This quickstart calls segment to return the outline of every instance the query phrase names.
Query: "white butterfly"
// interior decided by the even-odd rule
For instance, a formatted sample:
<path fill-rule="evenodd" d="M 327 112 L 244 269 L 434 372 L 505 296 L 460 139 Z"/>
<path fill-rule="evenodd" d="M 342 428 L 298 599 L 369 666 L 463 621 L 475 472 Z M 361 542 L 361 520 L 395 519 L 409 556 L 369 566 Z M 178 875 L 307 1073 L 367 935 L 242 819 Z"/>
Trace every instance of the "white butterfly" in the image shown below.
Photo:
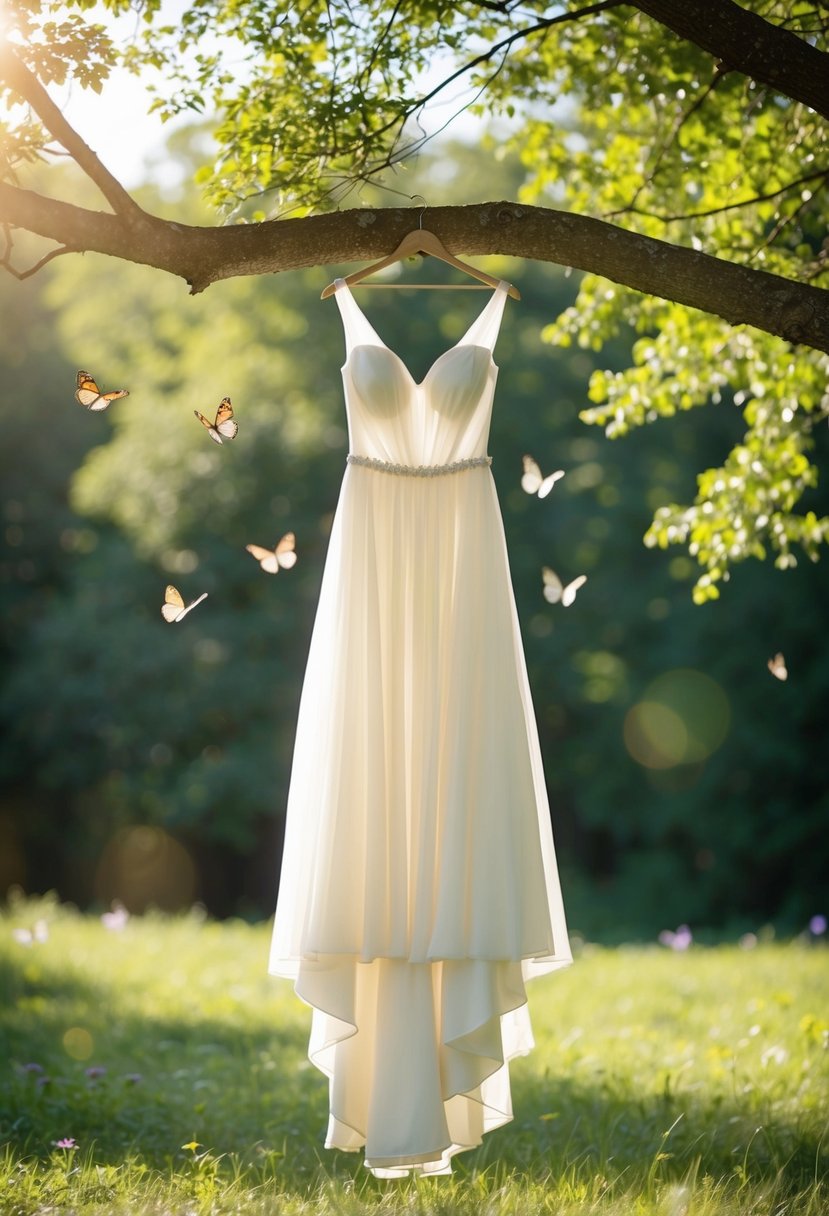
<path fill-rule="evenodd" d="M 278 573 L 280 568 L 289 569 L 295 565 L 297 558 L 295 550 L 295 536 L 294 532 L 289 532 L 280 539 L 274 549 L 269 549 L 253 544 L 246 545 L 246 550 L 259 561 L 261 568 L 266 572 L 272 574 Z"/>
<path fill-rule="evenodd" d="M 779 652 L 772 658 L 768 660 L 767 666 L 772 675 L 779 680 L 784 681 L 788 678 L 788 672 L 783 654 Z"/>
<path fill-rule="evenodd" d="M 580 575 L 565 586 L 556 573 L 549 567 L 545 566 L 542 570 L 544 598 L 551 604 L 560 603 L 566 607 L 572 605 L 578 591 L 587 581 L 587 576 Z"/>
<path fill-rule="evenodd" d="M 24 946 L 30 946 L 36 943 L 42 943 L 48 940 L 49 936 L 48 924 L 45 920 L 40 919 L 35 922 L 33 928 L 17 927 L 12 930 L 12 936 L 15 941 Z"/>
<path fill-rule="evenodd" d="M 208 593 L 203 593 L 195 600 L 185 607 L 184 601 L 178 590 L 173 585 L 168 585 L 165 594 L 165 601 L 161 608 L 162 617 L 169 623 L 176 623 L 180 621 L 196 606 L 206 598 Z"/>
<path fill-rule="evenodd" d="M 545 477 L 542 476 L 540 467 L 530 455 L 523 455 L 523 462 L 524 473 L 521 480 L 522 489 L 529 494 L 535 494 L 540 498 L 545 498 L 551 491 L 556 482 L 565 475 L 564 470 L 558 470 Z"/>

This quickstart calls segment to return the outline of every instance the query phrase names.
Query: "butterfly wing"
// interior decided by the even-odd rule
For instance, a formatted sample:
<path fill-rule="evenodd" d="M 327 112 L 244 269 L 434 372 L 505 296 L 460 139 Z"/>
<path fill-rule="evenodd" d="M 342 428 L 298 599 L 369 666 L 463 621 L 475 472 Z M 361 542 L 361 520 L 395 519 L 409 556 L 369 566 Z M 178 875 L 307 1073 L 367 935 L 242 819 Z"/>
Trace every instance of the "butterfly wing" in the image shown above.
<path fill-rule="evenodd" d="M 100 399 L 100 391 L 97 384 L 92 376 L 87 371 L 77 371 L 75 396 L 77 401 L 86 408 L 93 408 L 95 402 Z"/>
<path fill-rule="evenodd" d="M 278 543 L 275 550 L 275 556 L 279 566 L 285 569 L 290 569 L 295 565 L 297 558 L 295 550 L 295 535 L 292 531 L 282 537 Z"/>
<path fill-rule="evenodd" d="M 537 491 L 538 497 L 543 499 L 549 494 L 558 480 L 564 476 L 564 470 L 557 470 L 543 479 Z"/>
<path fill-rule="evenodd" d="M 165 600 L 161 609 L 162 615 L 167 622 L 173 622 L 177 620 L 185 607 L 183 598 L 177 589 L 171 585 L 167 585 L 165 593 Z"/>
<path fill-rule="evenodd" d="M 246 549 L 257 560 L 264 571 L 271 574 L 276 574 L 279 569 L 279 561 L 276 551 L 253 544 L 247 544 Z"/>
<path fill-rule="evenodd" d="M 221 445 L 223 441 L 214 424 L 210 420 L 197 410 L 194 409 L 194 414 L 207 431 L 211 438 L 217 443 Z"/>
<path fill-rule="evenodd" d="M 216 431 L 224 438 L 230 439 L 235 438 L 238 432 L 238 425 L 233 416 L 233 410 L 230 398 L 226 397 L 222 399 L 218 409 L 214 426 Z"/>
<path fill-rule="evenodd" d="M 783 654 L 779 652 L 771 659 L 769 659 L 767 665 L 769 670 L 778 680 L 785 681 L 788 676 L 788 672 Z"/>
<path fill-rule="evenodd" d="M 528 455 L 523 455 L 523 467 L 524 471 L 521 480 L 521 485 L 525 492 L 529 494 L 535 494 L 539 489 L 542 483 L 542 476 L 540 467 L 534 459 Z"/>
<path fill-rule="evenodd" d="M 559 602 L 562 596 L 563 588 L 563 584 L 555 572 L 549 566 L 542 567 L 543 589 L 544 598 L 550 603 L 554 604 Z"/>
<path fill-rule="evenodd" d="M 186 615 L 206 598 L 208 593 L 204 592 L 181 611 L 178 616 L 174 618 L 176 622 L 182 620 Z"/>
<path fill-rule="evenodd" d="M 587 582 L 587 576 L 582 575 L 573 580 L 562 589 L 561 596 L 562 605 L 566 607 L 571 605 L 575 600 L 577 592 Z"/>

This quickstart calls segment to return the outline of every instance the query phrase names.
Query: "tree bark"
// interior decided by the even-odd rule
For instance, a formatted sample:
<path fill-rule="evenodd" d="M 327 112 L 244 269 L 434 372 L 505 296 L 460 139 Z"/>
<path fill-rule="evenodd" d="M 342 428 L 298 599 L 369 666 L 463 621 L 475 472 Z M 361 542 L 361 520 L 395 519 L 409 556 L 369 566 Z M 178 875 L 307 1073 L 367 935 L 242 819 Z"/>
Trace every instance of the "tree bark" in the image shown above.
<path fill-rule="evenodd" d="M 738 71 L 790 98 L 803 103 L 822 116 L 829 117 L 829 56 L 791 32 L 775 25 L 731 0 L 631 0 L 633 6 L 684 38 L 717 57 L 726 69 Z"/>
<path fill-rule="evenodd" d="M 746 323 L 792 342 L 829 352 L 829 291 L 644 236 L 589 217 L 506 202 L 430 208 L 428 223 L 452 252 L 462 255 L 501 254 L 564 265 L 598 274 L 633 289 L 700 309 L 736 324 Z M 161 269 L 184 279 L 194 294 L 225 278 L 376 259 L 388 254 L 413 227 L 413 209 L 353 210 L 312 217 L 215 228 L 184 225 L 144 213 L 119 216 L 85 209 L 0 183 L 0 221 L 49 238 L 74 251 L 93 251 Z"/>

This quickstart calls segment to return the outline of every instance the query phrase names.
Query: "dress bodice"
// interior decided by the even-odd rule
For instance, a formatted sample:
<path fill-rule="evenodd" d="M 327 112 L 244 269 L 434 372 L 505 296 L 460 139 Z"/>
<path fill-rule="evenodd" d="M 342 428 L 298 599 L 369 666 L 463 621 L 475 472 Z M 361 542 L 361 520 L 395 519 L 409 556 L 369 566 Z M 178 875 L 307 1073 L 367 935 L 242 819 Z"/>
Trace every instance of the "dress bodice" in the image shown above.
<path fill-rule="evenodd" d="M 416 382 L 402 359 L 384 344 L 356 303 L 345 281 L 337 280 L 336 298 L 343 318 L 346 340 L 346 360 L 342 368 L 351 452 L 360 456 L 411 466 L 438 465 L 485 456 L 497 370 L 491 352 L 499 330 L 508 284 L 501 282 L 477 319 L 454 346 L 439 356 L 421 382 Z"/>

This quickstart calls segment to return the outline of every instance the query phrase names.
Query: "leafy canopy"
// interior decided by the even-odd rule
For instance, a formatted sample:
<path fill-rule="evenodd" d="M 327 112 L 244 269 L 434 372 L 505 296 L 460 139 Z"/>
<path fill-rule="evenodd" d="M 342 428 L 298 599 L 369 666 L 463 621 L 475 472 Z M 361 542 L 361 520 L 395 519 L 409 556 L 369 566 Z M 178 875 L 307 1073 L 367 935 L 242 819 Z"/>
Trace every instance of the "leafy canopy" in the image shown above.
<path fill-rule="evenodd" d="M 599 215 L 631 229 L 821 287 L 829 287 L 826 192 L 829 170 L 825 122 L 806 106 L 740 75 L 626 3 L 448 2 L 437 0 L 309 0 L 301 4 L 256 0 L 198 0 L 170 10 L 156 0 L 104 0 L 103 5 L 10 0 L 5 21 L 20 54 L 46 84 L 72 79 L 100 91 L 116 62 L 147 75 L 152 108 L 165 119 L 192 110 L 214 121 L 215 157 L 196 174 L 209 202 L 224 216 L 248 220 L 333 207 L 370 181 L 397 187 L 399 170 L 427 139 L 419 120 L 431 95 L 454 99 L 448 113 L 471 105 L 502 120 L 500 137 L 490 136 L 490 156 L 518 148 L 526 171 L 522 199 Z M 733 563 L 770 554 L 781 569 L 794 565 L 799 551 L 814 559 L 829 534 L 829 519 L 818 515 L 816 437 L 825 443 L 827 356 L 663 300 L 653 300 L 587 275 L 575 304 L 545 330 L 548 341 L 600 348 L 615 334 L 631 329 L 638 335 L 631 368 L 594 373 L 582 419 L 613 436 L 703 404 L 742 410 L 745 435 L 717 466 L 700 472 L 694 502 L 661 504 L 645 537 L 650 545 L 687 544 L 702 568 L 694 598 L 715 598 Z M 749 0 L 742 6 L 827 51 L 827 6 L 808 0 Z M 25 118 L 2 134 L 7 178 L 49 146 L 38 124 Z M 92 23 L 103 11 L 120 19 L 112 28 Z"/>

